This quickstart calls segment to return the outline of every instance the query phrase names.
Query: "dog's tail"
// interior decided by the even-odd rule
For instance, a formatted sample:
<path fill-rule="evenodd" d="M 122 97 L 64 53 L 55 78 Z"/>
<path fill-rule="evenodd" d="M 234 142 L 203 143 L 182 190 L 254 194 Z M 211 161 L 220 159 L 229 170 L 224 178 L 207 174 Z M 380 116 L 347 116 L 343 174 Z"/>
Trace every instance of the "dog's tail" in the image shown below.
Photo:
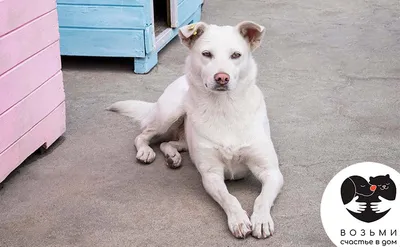
<path fill-rule="evenodd" d="M 155 107 L 155 103 L 133 100 L 127 100 L 125 101 L 120 101 L 113 104 L 107 108 L 105 109 L 107 110 L 119 113 L 119 114 L 127 116 L 132 118 L 136 121 L 140 123 L 142 127 L 148 122 L 153 114 L 154 109 Z"/>

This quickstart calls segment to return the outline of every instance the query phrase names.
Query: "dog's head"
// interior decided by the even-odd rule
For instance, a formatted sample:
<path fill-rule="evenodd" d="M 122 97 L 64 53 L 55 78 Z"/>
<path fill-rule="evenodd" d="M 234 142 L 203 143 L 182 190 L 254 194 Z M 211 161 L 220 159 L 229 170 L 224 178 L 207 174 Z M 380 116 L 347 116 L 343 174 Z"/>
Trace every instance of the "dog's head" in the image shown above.
<path fill-rule="evenodd" d="M 202 85 L 196 84 L 195 87 L 204 88 L 213 92 L 221 92 L 234 90 L 241 84 L 251 81 L 256 75 L 256 66 L 251 53 L 260 46 L 264 33 L 264 27 L 253 22 L 248 21 L 244 21 L 235 26 L 222 26 L 210 25 L 203 22 L 196 23 L 182 27 L 179 31 L 179 36 L 182 43 L 190 49 L 190 54 L 187 61 L 189 67 L 190 73 L 201 81 Z M 252 78 L 247 81 L 246 78 Z"/>

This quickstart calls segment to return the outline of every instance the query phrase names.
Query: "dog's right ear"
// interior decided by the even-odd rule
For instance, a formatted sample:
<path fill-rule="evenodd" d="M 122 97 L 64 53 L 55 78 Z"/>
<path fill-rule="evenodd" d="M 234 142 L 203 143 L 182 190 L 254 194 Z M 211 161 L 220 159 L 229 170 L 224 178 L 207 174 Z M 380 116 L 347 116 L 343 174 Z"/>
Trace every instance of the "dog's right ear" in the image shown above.
<path fill-rule="evenodd" d="M 179 29 L 179 36 L 182 44 L 183 44 L 189 48 L 191 48 L 196 40 L 203 34 L 207 26 L 207 24 L 203 22 L 198 22 L 188 25 L 184 26 Z"/>

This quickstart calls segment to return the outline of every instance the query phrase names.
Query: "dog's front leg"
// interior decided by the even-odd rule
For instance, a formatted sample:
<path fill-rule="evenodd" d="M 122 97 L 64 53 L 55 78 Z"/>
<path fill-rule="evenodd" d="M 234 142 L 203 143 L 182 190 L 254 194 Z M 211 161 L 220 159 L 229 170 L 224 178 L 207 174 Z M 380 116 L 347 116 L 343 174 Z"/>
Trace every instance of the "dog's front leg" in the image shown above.
<path fill-rule="evenodd" d="M 201 174 L 202 178 L 203 185 L 205 189 L 218 204 L 222 207 L 225 212 L 227 216 L 229 229 L 236 238 L 244 238 L 248 236 L 251 232 L 251 223 L 247 214 L 243 209 L 236 197 L 230 194 L 228 190 L 224 181 L 224 171 L 223 164 L 215 164 L 211 167 L 207 165 L 201 166 L 203 165 L 198 166 Z"/>
<path fill-rule="evenodd" d="M 259 152 L 256 152 L 249 157 L 248 164 L 249 168 L 255 176 L 262 184 L 262 189 L 260 195 L 256 198 L 251 219 L 252 227 L 252 235 L 257 238 L 266 238 L 272 235 L 274 231 L 274 224 L 270 212 L 272 206 L 283 185 L 283 177 L 280 171 L 277 157 L 272 143 L 266 151 L 264 146 L 259 148 Z"/>

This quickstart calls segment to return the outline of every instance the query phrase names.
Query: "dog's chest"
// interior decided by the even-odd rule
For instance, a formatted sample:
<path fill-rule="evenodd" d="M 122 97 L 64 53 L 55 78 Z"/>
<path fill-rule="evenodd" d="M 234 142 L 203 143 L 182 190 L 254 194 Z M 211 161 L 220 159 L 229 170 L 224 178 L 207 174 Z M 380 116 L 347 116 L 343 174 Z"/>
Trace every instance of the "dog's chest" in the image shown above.
<path fill-rule="evenodd" d="M 242 147 L 236 146 L 218 146 L 216 147 L 215 148 L 216 152 L 219 157 L 224 165 L 224 169 L 225 179 L 233 180 L 236 179 L 240 179 L 247 175 L 248 171 L 249 171 L 247 166 L 245 163 L 245 158 L 242 151 Z"/>

